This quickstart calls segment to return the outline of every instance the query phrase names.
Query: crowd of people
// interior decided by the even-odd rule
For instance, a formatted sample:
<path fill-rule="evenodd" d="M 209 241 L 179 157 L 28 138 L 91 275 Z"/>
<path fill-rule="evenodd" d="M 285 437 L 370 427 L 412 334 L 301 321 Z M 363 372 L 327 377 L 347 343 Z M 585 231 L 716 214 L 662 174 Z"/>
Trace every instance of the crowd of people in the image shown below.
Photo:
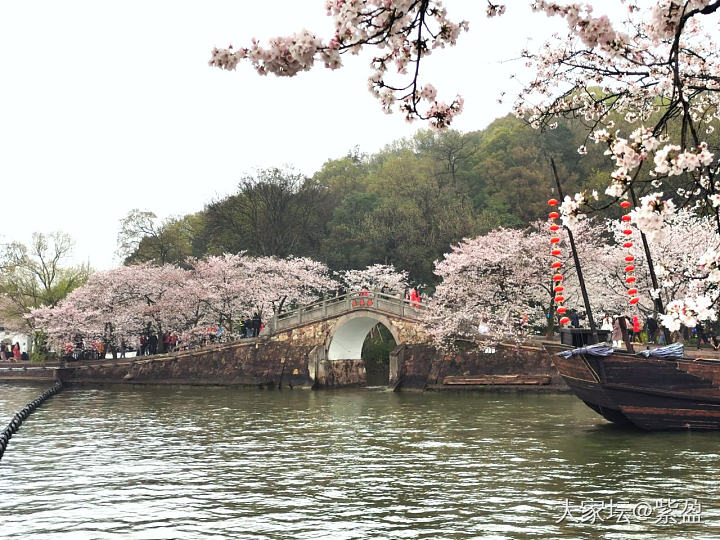
<path fill-rule="evenodd" d="M 662 331 L 657 319 L 652 316 L 648 316 L 643 323 L 640 317 L 618 316 L 614 317 L 606 313 L 602 320 L 600 329 L 610 331 L 613 346 L 617 348 L 621 347 L 626 343 L 638 343 L 667 345 L 666 333 Z M 717 334 L 712 328 L 706 329 L 698 322 L 694 328 L 683 327 L 679 334 L 671 341 L 685 341 L 696 338 L 696 346 L 700 350 L 702 342 L 716 350 L 720 349 L 720 341 Z"/>
<path fill-rule="evenodd" d="M 128 354 L 136 352 L 136 356 L 147 356 L 190 349 L 223 342 L 227 337 L 223 325 L 208 326 L 196 341 L 184 343 L 177 333 L 168 331 L 160 333 L 150 331 L 142 333 L 134 344 L 122 339 L 119 348 L 114 351 L 121 358 L 126 358 Z M 105 343 L 101 340 L 92 341 L 89 345 L 79 336 L 71 343 L 67 343 L 64 348 L 64 355 L 65 359 L 82 360 L 90 360 L 104 358 L 107 353 Z M 248 317 L 241 320 L 237 326 L 240 339 L 257 337 L 264 327 L 261 317 L 257 312 L 252 318 Z"/>
<path fill-rule="evenodd" d="M 411 302 L 411 307 L 419 307 L 422 301 L 421 295 L 418 287 L 404 288 L 403 298 L 407 301 Z M 400 294 L 397 290 L 392 289 L 388 284 L 383 284 L 377 292 L 392 296 Z M 360 296 L 370 296 L 370 289 L 367 285 L 363 285 L 357 294 Z M 336 291 L 335 296 L 338 297 L 347 294 L 347 290 L 341 285 Z"/>
<path fill-rule="evenodd" d="M 164 332 L 160 334 L 153 332 L 144 332 L 138 339 L 136 343 L 128 343 L 125 339 L 121 339 L 120 346 L 113 352 L 120 358 L 126 358 L 128 353 L 136 352 L 136 356 L 154 355 L 160 352 L 172 352 L 180 350 L 179 338 L 177 334 L 170 332 Z M 65 359 L 82 360 L 92 360 L 105 358 L 108 351 L 104 340 L 94 340 L 88 344 L 78 335 L 73 342 L 66 343 L 64 347 L 64 355 Z"/>
<path fill-rule="evenodd" d="M 26 351 L 22 351 L 19 342 L 12 344 L 4 342 L 0 346 L 0 361 L 29 361 L 28 355 Z"/>
<path fill-rule="evenodd" d="M 159 352 L 173 352 L 180 349 L 179 340 L 177 334 L 170 332 L 163 332 L 161 335 L 154 332 L 149 332 L 140 336 L 139 342 L 138 355 L 140 356 L 157 354 Z M 123 339 L 120 349 L 120 357 L 125 358 L 127 350 L 127 345 Z M 162 348 L 159 347 L 162 342 Z"/>
<path fill-rule="evenodd" d="M 253 316 L 242 317 L 228 334 L 222 325 L 208 327 L 197 336 L 184 343 L 178 334 L 168 331 L 160 333 L 151 331 L 142 332 L 137 341 L 122 339 L 118 347 L 110 349 L 103 340 L 98 339 L 89 343 L 79 335 L 64 346 L 63 357 L 68 360 L 89 360 L 105 358 L 109 352 L 120 358 L 125 358 L 133 353 L 140 357 L 195 348 L 222 342 L 228 339 L 245 339 L 258 337 L 265 327 L 260 313 L 256 312 Z M 422 301 L 421 295 L 416 286 L 405 290 L 404 297 L 412 307 L 419 308 Z M 19 343 L 12 347 L 3 344 L 1 352 L 3 360 L 21 357 Z M 358 294 L 362 296 L 369 296 L 370 292 L 367 286 L 363 286 Z M 379 292 L 387 294 L 396 294 L 385 284 Z M 338 296 L 346 294 L 345 288 L 340 288 L 337 292 Z"/>
<path fill-rule="evenodd" d="M 265 328 L 260 314 L 256 312 L 252 318 L 248 317 L 240 320 L 238 327 L 240 338 L 251 338 L 259 336 L 261 331 Z"/>

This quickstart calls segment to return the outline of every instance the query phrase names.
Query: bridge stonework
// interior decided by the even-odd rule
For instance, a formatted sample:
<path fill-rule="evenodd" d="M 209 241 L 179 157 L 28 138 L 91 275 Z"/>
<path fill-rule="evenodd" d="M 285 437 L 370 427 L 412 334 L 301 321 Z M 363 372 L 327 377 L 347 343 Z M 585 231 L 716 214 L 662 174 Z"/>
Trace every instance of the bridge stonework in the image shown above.
<path fill-rule="evenodd" d="M 68 383 L 197 384 L 277 387 L 347 386 L 362 385 L 366 382 L 365 366 L 361 356 L 363 343 L 370 330 L 379 322 L 386 326 L 399 346 L 419 345 L 430 340 L 421 323 L 422 306 L 394 297 L 378 293 L 354 293 L 325 300 L 284 313 L 270 320 L 259 337 L 166 354 L 111 360 L 81 361 L 49 366 L 34 366 L 28 363 L 0 366 L 0 380 L 50 380 L 56 378 Z M 391 357 L 391 378 L 393 373 Z"/>
<path fill-rule="evenodd" d="M 353 294 L 327 300 L 294 311 L 272 320 L 269 330 L 269 340 L 290 345 L 295 350 L 310 350 L 307 356 L 308 375 L 314 384 L 321 386 L 342 386 L 363 385 L 366 381 L 365 365 L 361 355 L 364 341 L 371 329 L 379 323 L 388 329 L 398 346 L 423 344 L 430 342 L 430 337 L 421 321 L 423 306 L 379 293 L 370 293 L 366 296 Z"/>
<path fill-rule="evenodd" d="M 390 356 L 389 383 L 394 390 L 483 389 L 549 391 L 568 390 L 555 368 L 551 357 L 541 344 L 523 346 L 506 344 L 473 347 L 460 351 L 440 351 L 433 346 L 422 322 L 423 306 L 380 293 L 355 293 L 325 300 L 284 313 L 272 319 L 258 337 L 167 354 L 112 360 L 81 361 L 45 366 L 22 363 L 0 366 L 0 380 L 60 380 L 68 383 L 191 384 L 276 387 L 335 387 L 364 385 L 367 380 L 362 351 L 364 341 L 371 329 L 379 323 L 389 330 L 398 345 Z"/>

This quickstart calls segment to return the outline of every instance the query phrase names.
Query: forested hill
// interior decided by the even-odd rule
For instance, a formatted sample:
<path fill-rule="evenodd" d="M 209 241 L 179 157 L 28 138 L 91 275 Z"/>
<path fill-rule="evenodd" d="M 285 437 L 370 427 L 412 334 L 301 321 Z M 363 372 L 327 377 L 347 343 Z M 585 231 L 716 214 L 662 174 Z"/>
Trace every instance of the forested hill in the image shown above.
<path fill-rule="evenodd" d="M 207 204 L 202 212 L 157 223 L 151 211 L 133 211 L 123 223 L 119 238 L 127 256 L 126 263 L 150 260 L 181 263 L 188 257 L 246 250 L 250 255 L 308 256 L 326 263 L 334 270 L 363 267 L 375 263 L 386 263 L 409 271 L 413 282 L 433 284 L 432 264 L 456 241 L 488 232 L 499 226 L 520 227 L 546 214 L 546 203 L 553 186 L 548 158 L 554 156 L 566 191 L 605 185 L 612 165 L 599 148 L 589 144 L 589 154 L 580 157 L 576 149 L 584 143 L 582 131 L 565 125 L 541 134 L 510 115 L 495 121 L 484 130 L 467 133 L 419 131 L 412 139 L 395 141 L 377 154 L 367 155 L 352 152 L 343 158 L 329 160 L 310 179 L 282 169 L 265 170 L 240 181 L 236 192 Z"/>

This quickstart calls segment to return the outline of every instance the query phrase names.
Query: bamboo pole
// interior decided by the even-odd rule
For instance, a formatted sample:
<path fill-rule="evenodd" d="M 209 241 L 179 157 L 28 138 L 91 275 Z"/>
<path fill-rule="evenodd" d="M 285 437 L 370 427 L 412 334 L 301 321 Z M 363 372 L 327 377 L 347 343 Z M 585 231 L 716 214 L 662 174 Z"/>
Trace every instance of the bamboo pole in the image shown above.
<path fill-rule="evenodd" d="M 591 330 L 596 343 L 599 341 L 597 330 L 593 317 L 585 282 L 583 276 L 581 267 L 572 231 L 566 226 L 563 227 L 567 231 L 577 275 L 581 290 L 583 299 Z M 551 156 L 550 161 L 554 178 L 558 191 L 559 201 L 564 199 L 561 185 L 554 160 Z"/>

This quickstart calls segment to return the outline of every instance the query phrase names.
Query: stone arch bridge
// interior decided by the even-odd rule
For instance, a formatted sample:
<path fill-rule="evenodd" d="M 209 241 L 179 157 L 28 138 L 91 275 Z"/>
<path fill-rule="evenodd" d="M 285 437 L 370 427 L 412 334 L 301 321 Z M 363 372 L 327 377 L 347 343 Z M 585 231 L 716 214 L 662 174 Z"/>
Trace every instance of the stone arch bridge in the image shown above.
<path fill-rule="evenodd" d="M 15 363 L 0 366 L 0 380 L 26 380 L 49 381 L 56 379 L 70 383 L 188 384 L 275 387 L 298 387 L 363 385 L 367 382 L 364 362 L 361 356 L 363 343 L 371 328 L 380 323 L 388 329 L 398 346 L 390 357 L 389 383 L 395 388 L 402 383 L 402 388 L 419 390 L 496 385 L 520 389 L 540 385 L 553 389 L 565 388 L 552 362 L 552 358 L 542 347 L 509 345 L 443 353 L 429 343 L 430 337 L 422 324 L 423 306 L 384 293 L 351 293 L 298 308 L 271 319 L 260 336 L 165 354 L 117 359 L 103 359 L 42 365 Z"/>
<path fill-rule="evenodd" d="M 206 384 L 259 386 L 344 386 L 366 384 L 365 366 L 361 356 L 364 341 L 371 329 L 380 323 L 388 329 L 398 346 L 416 345 L 428 342 L 430 337 L 421 323 L 424 306 L 393 296 L 377 292 L 361 293 L 357 292 L 327 299 L 280 314 L 269 321 L 260 336 L 172 353 L 110 360 L 104 359 L 37 366 L 26 364 L 4 368 L 0 365 L 0 380 L 50 380 L 56 377 L 64 382 L 95 383 L 113 382 L 147 384 Z M 401 363 L 397 356 L 391 354 L 389 382 L 400 379 Z"/>
<path fill-rule="evenodd" d="M 363 344 L 370 330 L 379 323 L 387 328 L 398 346 L 428 342 L 430 337 L 420 320 L 426 308 L 422 304 L 379 292 L 355 292 L 323 300 L 273 317 L 260 337 L 266 336 L 272 341 L 285 343 L 295 348 L 308 350 L 308 375 L 313 382 L 325 385 L 343 385 L 365 380 L 365 366 L 361 356 Z M 396 360 L 391 355 L 390 380 L 396 379 L 398 368 Z"/>

